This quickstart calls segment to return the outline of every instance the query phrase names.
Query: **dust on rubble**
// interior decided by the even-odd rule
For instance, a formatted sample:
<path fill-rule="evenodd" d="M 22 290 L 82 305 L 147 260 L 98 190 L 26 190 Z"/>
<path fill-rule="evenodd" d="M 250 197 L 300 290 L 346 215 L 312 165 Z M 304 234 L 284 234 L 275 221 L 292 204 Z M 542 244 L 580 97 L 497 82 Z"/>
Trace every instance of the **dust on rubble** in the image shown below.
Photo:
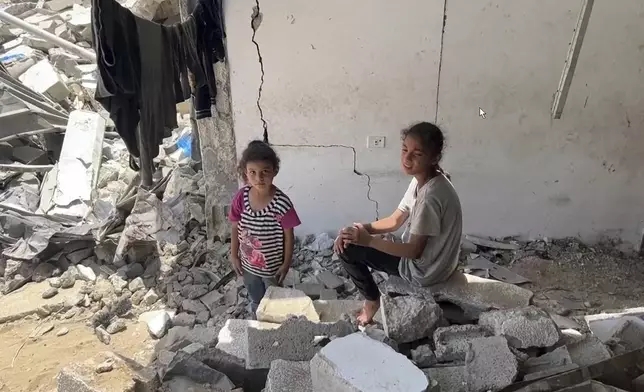
<path fill-rule="evenodd" d="M 0 344 L 2 355 L 0 355 L 0 392 L 35 392 L 56 390 L 56 377 L 62 367 L 74 362 L 81 362 L 101 352 L 110 351 L 135 360 L 145 365 L 152 360 L 153 343 L 144 324 L 130 323 L 125 331 L 114 336 L 109 346 L 102 344 L 85 324 L 84 320 L 74 320 L 65 322 L 48 320 L 44 323 L 38 320 L 25 319 L 14 323 L 0 325 Z M 53 323 L 55 328 L 41 336 L 44 327 Z M 109 379 L 118 385 L 119 381 L 116 372 Z M 58 336 L 59 331 L 68 329 L 66 334 Z M 35 339 L 29 338 L 32 334 L 37 335 Z M 12 362 L 15 355 L 15 362 L 12 368 Z"/>

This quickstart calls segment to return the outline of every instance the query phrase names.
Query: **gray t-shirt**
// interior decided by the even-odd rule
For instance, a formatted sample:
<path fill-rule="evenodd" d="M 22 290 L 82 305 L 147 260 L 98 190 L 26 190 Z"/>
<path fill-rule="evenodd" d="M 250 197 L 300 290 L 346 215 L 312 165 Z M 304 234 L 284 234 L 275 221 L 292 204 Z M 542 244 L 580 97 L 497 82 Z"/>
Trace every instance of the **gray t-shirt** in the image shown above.
<path fill-rule="evenodd" d="M 398 208 L 404 212 L 408 212 L 409 216 L 403 236 L 403 242 L 409 242 L 411 235 L 428 236 L 427 245 L 419 259 L 402 259 L 399 268 L 400 275 L 410 283 L 421 286 L 427 286 L 442 282 L 448 279 L 457 267 L 462 233 L 462 212 L 459 198 L 451 182 L 443 175 L 438 175 L 430 180 L 419 189 L 417 179 L 412 180 Z"/>

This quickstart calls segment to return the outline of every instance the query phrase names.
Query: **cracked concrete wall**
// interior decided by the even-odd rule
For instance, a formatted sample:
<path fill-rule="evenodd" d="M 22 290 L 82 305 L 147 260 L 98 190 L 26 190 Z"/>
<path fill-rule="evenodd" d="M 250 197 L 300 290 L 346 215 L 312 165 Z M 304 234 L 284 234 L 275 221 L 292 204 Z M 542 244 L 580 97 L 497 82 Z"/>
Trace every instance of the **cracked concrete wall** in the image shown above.
<path fill-rule="evenodd" d="M 336 230 L 342 224 L 375 218 L 377 201 L 381 217 L 395 209 L 409 181 L 399 171 L 399 130 L 414 121 L 437 119 L 449 138 L 443 167 L 451 173 L 463 203 L 465 232 L 492 236 L 519 235 L 531 238 L 577 235 L 591 241 L 604 234 L 637 243 L 643 225 L 644 157 L 644 80 L 641 76 L 644 60 L 644 4 L 637 0 L 623 0 L 618 5 L 596 2 L 562 120 L 551 120 L 550 109 L 580 6 L 578 2 L 564 3 L 557 0 L 498 0 L 477 4 L 464 0 L 447 0 L 445 32 L 442 36 L 444 0 L 405 0 L 398 2 L 371 0 L 310 2 L 289 0 L 237 0 L 226 4 L 232 96 L 237 151 L 241 151 L 249 140 L 263 138 L 263 127 L 257 104 L 261 74 L 257 51 L 259 47 L 265 72 L 260 104 L 271 143 L 296 147 L 277 147 L 284 164 L 276 182 L 292 197 L 304 221 L 300 233 Z M 367 149 L 367 136 L 387 136 L 385 149 Z M 253 39 L 251 16 L 258 3 L 262 17 Z M 478 116 L 479 106 L 488 113 L 485 121 Z"/>

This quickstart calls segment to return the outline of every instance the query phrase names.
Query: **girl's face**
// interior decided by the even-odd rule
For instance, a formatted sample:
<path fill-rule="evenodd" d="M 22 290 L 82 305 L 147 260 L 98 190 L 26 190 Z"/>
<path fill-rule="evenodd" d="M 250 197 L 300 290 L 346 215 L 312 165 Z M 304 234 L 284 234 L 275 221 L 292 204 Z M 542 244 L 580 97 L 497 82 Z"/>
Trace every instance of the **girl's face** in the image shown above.
<path fill-rule="evenodd" d="M 274 176 L 275 178 L 276 173 L 273 166 L 270 162 L 262 161 L 251 161 L 246 164 L 246 177 L 249 184 L 253 187 L 263 190 L 269 189 L 272 187 Z"/>
<path fill-rule="evenodd" d="M 426 174 L 432 166 L 436 164 L 437 159 L 433 156 L 431 152 L 424 149 L 421 143 L 414 136 L 408 136 L 403 139 L 401 155 L 401 163 L 403 171 L 408 175 Z"/>

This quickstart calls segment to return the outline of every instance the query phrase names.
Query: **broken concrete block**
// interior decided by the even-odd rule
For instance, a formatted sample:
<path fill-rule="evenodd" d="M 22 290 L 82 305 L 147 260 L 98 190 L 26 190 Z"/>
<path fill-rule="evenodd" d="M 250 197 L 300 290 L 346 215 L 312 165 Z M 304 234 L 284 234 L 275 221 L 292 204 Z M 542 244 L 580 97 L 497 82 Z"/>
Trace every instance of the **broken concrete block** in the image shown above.
<path fill-rule="evenodd" d="M 271 363 L 266 382 L 266 387 L 265 392 L 290 392 L 294 391 L 303 392 L 313 392 L 311 377 L 311 371 L 309 362 L 305 361 L 300 362 L 296 362 L 280 360 L 276 360 Z"/>
<path fill-rule="evenodd" d="M 515 348 L 546 347 L 554 346 L 560 339 L 559 329 L 547 312 L 533 306 L 517 309 L 493 311 L 480 314 L 479 325 L 489 328 L 497 336 L 503 336 L 508 339 L 509 344 Z"/>
<path fill-rule="evenodd" d="M 175 355 L 163 378 L 171 378 L 174 376 L 184 376 L 195 381 L 195 382 L 210 385 L 216 390 L 218 389 L 227 391 L 232 390 L 235 386 L 227 376 L 221 372 L 208 366 L 196 358 L 192 357 L 190 353 L 180 351 Z"/>
<path fill-rule="evenodd" d="M 569 365 L 573 363 L 567 348 L 568 347 L 562 346 L 548 353 L 538 357 L 530 358 L 523 363 L 522 368 L 525 373 L 534 373 L 566 365 Z"/>
<path fill-rule="evenodd" d="M 325 271 L 320 272 L 316 277 L 320 283 L 322 283 L 327 289 L 331 289 L 337 291 L 341 291 L 344 286 L 344 281 L 338 277 L 338 276 L 327 270 L 323 270 Z"/>
<path fill-rule="evenodd" d="M 441 362 L 464 361 L 469 348 L 469 342 L 473 339 L 487 337 L 492 335 L 488 330 L 481 326 L 477 325 L 456 325 L 454 326 L 437 328 L 433 335 L 436 349 L 436 359 Z"/>
<path fill-rule="evenodd" d="M 311 321 L 319 322 L 320 320 L 312 301 L 305 293 L 299 290 L 277 287 L 279 286 L 270 286 L 267 290 L 264 297 L 259 304 L 256 314 L 259 321 L 278 323 L 284 322 L 291 316 L 302 316 Z"/>
<path fill-rule="evenodd" d="M 438 325 L 441 318 L 442 312 L 439 306 L 430 298 L 424 298 L 413 295 L 392 297 L 387 294 L 382 294 L 380 298 L 383 323 L 384 329 L 388 336 L 399 343 L 406 343 L 421 339 L 432 335 Z"/>
<path fill-rule="evenodd" d="M 145 322 L 147 326 L 149 334 L 153 337 L 159 339 L 163 337 L 167 331 L 170 325 L 171 319 L 171 315 L 165 310 L 158 310 L 144 313 L 139 316 L 139 322 Z"/>
<path fill-rule="evenodd" d="M 588 366 L 611 358 L 612 355 L 608 348 L 596 337 L 592 335 L 587 335 L 585 339 L 567 346 L 572 362 L 580 367 Z"/>
<path fill-rule="evenodd" d="M 634 317 L 624 317 L 611 331 L 611 340 L 618 342 L 623 345 L 626 351 L 632 351 L 644 347 L 644 322 L 641 320 Z"/>
<path fill-rule="evenodd" d="M 396 351 L 400 351 L 397 342 L 387 336 L 384 330 L 378 328 L 373 325 L 369 325 L 365 327 L 363 332 L 370 338 L 381 342 L 386 344 L 391 347 Z M 424 351 L 419 352 L 419 357 L 423 356 L 425 359 L 428 354 Z M 413 349 L 412 351 L 412 357 L 413 355 Z M 434 359 L 435 362 L 435 356 Z"/>
<path fill-rule="evenodd" d="M 423 369 L 423 372 L 432 380 L 436 380 L 440 388 L 440 391 L 459 392 L 468 392 L 465 376 L 465 366 L 455 366 L 451 367 L 439 367 Z"/>
<path fill-rule="evenodd" d="M 281 359 L 292 361 L 309 361 L 321 348 L 316 342 L 316 337 L 342 337 L 354 332 L 354 327 L 347 322 L 341 321 L 334 323 L 320 323 L 312 322 L 303 317 L 287 319 L 278 329 L 259 329 L 249 326 L 247 330 L 247 345 L 246 368 L 251 369 L 268 369 L 272 360 Z"/>
<path fill-rule="evenodd" d="M 56 102 L 62 102 L 69 96 L 69 90 L 54 67 L 46 59 L 38 62 L 18 78 L 23 82 L 23 84 L 39 93 L 47 95 Z"/>
<path fill-rule="evenodd" d="M 224 295 L 220 293 L 216 290 L 213 290 L 200 298 L 200 301 L 204 304 L 212 315 L 220 305 L 221 307 L 221 303 L 224 297 Z"/>
<path fill-rule="evenodd" d="M 473 339 L 470 343 L 470 348 L 467 353 L 465 362 L 466 382 L 468 386 L 468 390 L 472 392 L 486 392 L 489 390 L 500 390 L 513 383 L 518 374 L 518 363 L 516 358 L 509 348 L 508 343 L 504 337 L 489 337 L 485 338 Z"/>
<path fill-rule="evenodd" d="M 440 302 L 449 302 L 460 307 L 468 318 L 477 319 L 482 312 L 497 309 L 510 309 L 528 306 L 533 295 L 531 291 L 527 290 L 515 285 L 462 273 L 456 271 L 448 281 L 443 283 L 432 286 L 431 290 L 436 300 Z"/>
<path fill-rule="evenodd" d="M 429 386 L 429 382 L 425 374 L 404 356 L 398 353 L 385 344 L 374 340 L 362 333 L 355 333 L 343 338 L 333 340 L 328 344 L 312 359 L 310 364 L 313 390 L 317 392 L 377 392 L 382 391 L 393 392 L 397 391 L 414 392 L 426 391 Z"/>
<path fill-rule="evenodd" d="M 416 365 L 420 368 L 426 368 L 435 365 L 437 361 L 436 355 L 429 345 L 421 345 L 416 348 L 411 350 L 411 355 L 412 359 Z"/>
<path fill-rule="evenodd" d="M 173 326 L 179 326 L 194 327 L 194 326 L 196 322 L 196 316 L 193 314 L 185 313 L 181 313 L 177 315 L 176 315 L 174 319 L 172 321 Z"/>

